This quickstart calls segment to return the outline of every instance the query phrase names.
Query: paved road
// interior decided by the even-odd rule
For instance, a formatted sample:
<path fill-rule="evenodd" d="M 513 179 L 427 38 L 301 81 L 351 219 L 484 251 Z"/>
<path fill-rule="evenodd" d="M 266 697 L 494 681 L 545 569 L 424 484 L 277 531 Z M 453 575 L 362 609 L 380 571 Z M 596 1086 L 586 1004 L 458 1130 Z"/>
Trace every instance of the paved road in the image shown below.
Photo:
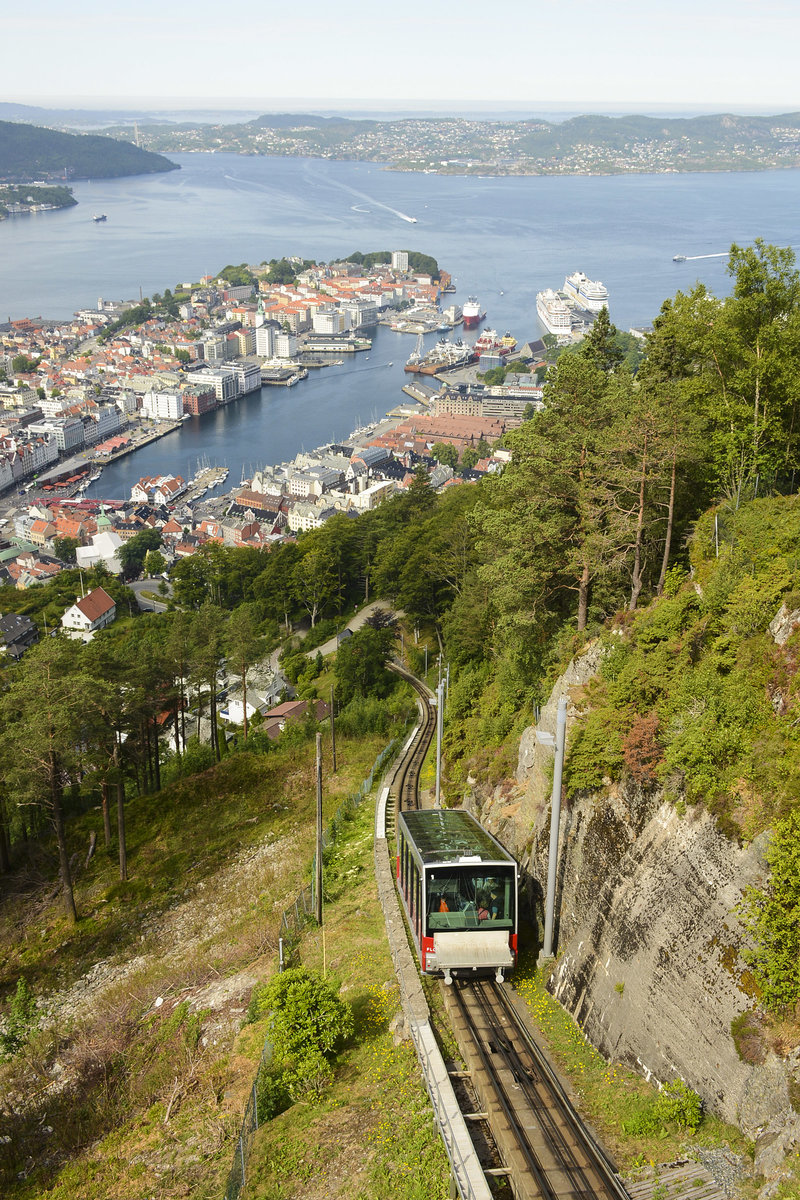
<path fill-rule="evenodd" d="M 158 593 L 160 579 L 145 579 L 143 580 L 135 580 L 127 585 L 135 594 L 140 610 L 145 611 L 163 612 L 167 611 L 167 602 L 156 600 L 142 594 L 146 592 L 151 593 Z M 171 586 L 168 582 L 167 587 L 171 595 Z"/>
<path fill-rule="evenodd" d="M 367 619 L 378 607 L 399 618 L 403 613 L 399 610 L 394 610 L 384 601 L 374 601 L 360 609 L 347 623 L 345 627 L 353 632 L 362 627 Z M 321 645 L 307 652 L 307 658 L 315 657 L 318 652 L 324 657 L 333 652 L 337 649 L 337 638 L 335 636 Z"/>

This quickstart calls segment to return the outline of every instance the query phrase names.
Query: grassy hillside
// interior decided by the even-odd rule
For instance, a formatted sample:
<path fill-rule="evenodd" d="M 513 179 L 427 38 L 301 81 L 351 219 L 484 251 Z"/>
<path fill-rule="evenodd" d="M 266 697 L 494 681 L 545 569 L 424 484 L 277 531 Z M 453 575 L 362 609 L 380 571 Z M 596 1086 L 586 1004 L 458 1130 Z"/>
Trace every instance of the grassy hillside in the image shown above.
<path fill-rule="evenodd" d="M 314 743 L 296 732 L 269 754 L 235 753 L 214 768 L 128 805 L 129 881 L 119 883 L 114 853 L 101 850 L 85 863 L 90 831 L 102 841 L 102 819 L 96 809 L 71 824 L 70 842 L 83 917 L 77 927 L 67 925 L 53 886 L 55 865 L 48 846 L 31 846 L 27 863 L 0 881 L 0 987 L 7 998 L 22 977 L 44 1019 L 40 1033 L 24 1027 L 21 1049 L 0 1066 L 4 1141 L 0 1142 L 0 1192 L 27 1200 L 44 1195 L 90 1199 L 221 1195 L 263 1040 L 238 1031 L 253 985 L 274 971 L 281 914 L 307 882 L 314 832 Z M 363 736 L 356 739 L 337 738 L 338 773 L 325 772 L 325 806 L 328 819 L 365 776 L 386 739 Z"/>
<path fill-rule="evenodd" d="M 179 167 L 161 155 L 141 149 L 129 142 L 96 135 L 74 135 L 30 125 L 0 121 L 0 179 L 12 181 L 55 177 L 73 179 L 89 178 L 100 179 L 174 170 Z"/>

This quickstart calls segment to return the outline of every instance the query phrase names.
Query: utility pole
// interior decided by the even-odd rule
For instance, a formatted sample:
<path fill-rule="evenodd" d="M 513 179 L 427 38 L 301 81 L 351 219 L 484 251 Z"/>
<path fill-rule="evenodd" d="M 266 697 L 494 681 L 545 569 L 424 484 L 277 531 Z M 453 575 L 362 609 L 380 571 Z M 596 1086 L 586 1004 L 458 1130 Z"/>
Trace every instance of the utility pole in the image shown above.
<path fill-rule="evenodd" d="M 332 751 L 332 771 L 336 775 L 337 767 L 335 736 L 334 701 L 334 687 L 331 683 L 330 694 L 330 715 L 331 729 Z"/>
<path fill-rule="evenodd" d="M 437 735 L 436 748 L 436 777 L 435 806 L 437 809 L 441 808 L 441 773 L 442 751 L 443 713 L 443 686 L 440 680 L 437 690 L 437 722 L 436 731 Z"/>
<path fill-rule="evenodd" d="M 541 958 L 552 958 L 558 852 L 562 780 L 565 744 L 567 699 L 562 696 L 558 705 L 555 750 L 555 761 L 551 807 L 551 813 L 544 942 Z"/>
<path fill-rule="evenodd" d="M 316 866 L 315 874 L 316 908 L 315 914 L 317 923 L 321 927 L 323 918 L 322 893 L 322 753 L 322 735 L 318 732 L 316 736 Z"/>

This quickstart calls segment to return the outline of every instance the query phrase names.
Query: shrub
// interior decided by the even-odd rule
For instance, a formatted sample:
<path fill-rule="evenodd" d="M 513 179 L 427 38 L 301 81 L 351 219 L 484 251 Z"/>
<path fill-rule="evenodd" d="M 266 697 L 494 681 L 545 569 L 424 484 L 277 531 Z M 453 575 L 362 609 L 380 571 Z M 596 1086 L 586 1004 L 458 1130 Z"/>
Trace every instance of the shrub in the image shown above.
<path fill-rule="evenodd" d="M 578 728 L 576 734 L 568 746 L 565 776 L 568 795 L 573 796 L 577 791 L 597 789 L 602 786 L 605 777 L 618 778 L 622 760 L 622 738 L 619 730 L 620 714 L 608 708 L 598 708 L 593 710 Z"/>
<path fill-rule="evenodd" d="M 632 1136 L 648 1136 L 657 1132 L 660 1126 L 659 1119 L 653 1104 L 637 1112 L 631 1117 L 622 1122 L 622 1128 L 625 1133 Z"/>
<path fill-rule="evenodd" d="M 288 969 L 273 978 L 266 986 L 255 991 L 249 1009 L 249 1015 L 253 1020 L 269 1012 L 272 1059 L 267 1069 L 260 1074 L 258 1086 L 258 1108 L 273 1115 L 303 1097 L 319 1097 L 333 1078 L 332 1064 L 337 1050 L 354 1029 L 351 1007 L 339 997 L 337 987 L 316 972 L 304 967 Z"/>
<path fill-rule="evenodd" d="M 209 743 L 201 743 L 195 736 L 187 740 L 185 751 L 180 757 L 172 754 L 166 763 L 162 764 L 161 777 L 163 787 L 180 779 L 203 772 L 212 766 L 216 761 L 214 752 Z"/>
<path fill-rule="evenodd" d="M 755 1012 L 745 1011 L 731 1021 L 731 1032 L 739 1059 L 751 1065 L 761 1065 L 766 1061 L 767 1045 L 764 1033 L 763 1023 Z"/>
<path fill-rule="evenodd" d="M 663 760 L 662 751 L 657 738 L 659 723 L 657 716 L 651 715 L 646 717 L 636 717 L 629 732 L 623 741 L 622 750 L 624 762 L 631 776 L 636 783 L 645 786 L 653 784 L 657 777 L 657 767 Z"/>
<path fill-rule="evenodd" d="M 777 1013 L 789 1011 L 800 999 L 800 850 L 800 810 L 796 809 L 777 824 L 766 856 L 771 871 L 767 888 L 748 888 L 739 911 L 757 945 L 745 955 L 761 989 L 765 1007 Z"/>
<path fill-rule="evenodd" d="M 654 1109 L 656 1117 L 662 1122 L 670 1122 L 682 1129 L 696 1131 L 702 1119 L 703 1105 L 699 1095 L 687 1086 L 682 1080 L 678 1079 L 664 1085 L 656 1101 Z"/>
<path fill-rule="evenodd" d="M 9 1013 L 6 1019 L 4 1031 L 0 1032 L 0 1059 L 10 1057 L 19 1051 L 27 1041 L 36 1025 L 37 1011 L 37 1004 L 24 978 L 20 978 L 17 983 L 16 991 L 11 1000 Z"/>

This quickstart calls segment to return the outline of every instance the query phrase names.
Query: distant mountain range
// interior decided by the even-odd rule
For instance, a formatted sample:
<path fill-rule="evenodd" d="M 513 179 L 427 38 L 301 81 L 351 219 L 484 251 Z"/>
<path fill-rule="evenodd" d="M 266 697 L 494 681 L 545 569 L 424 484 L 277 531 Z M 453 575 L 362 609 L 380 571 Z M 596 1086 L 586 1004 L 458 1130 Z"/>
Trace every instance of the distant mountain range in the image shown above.
<path fill-rule="evenodd" d="M 129 142 L 108 136 L 65 133 L 29 124 L 0 121 L 0 181 L 20 182 L 38 179 L 56 179 L 63 181 L 109 178 L 170 171 L 179 167 L 160 154 L 142 149 Z"/>
<path fill-rule="evenodd" d="M 117 122 L 102 135 L 70 135 L 39 127 L 42 145 L 7 145 L 5 134 L 10 129 L 24 142 L 23 130 L 34 131 L 38 126 L 0 122 L 0 179 L 24 171 L 26 178 L 45 173 L 62 177 L 66 162 L 70 178 L 122 175 L 174 169 L 161 154 L 215 151 L 251 155 L 302 156 L 381 162 L 397 170 L 486 175 L 667 173 L 695 171 L 758 170 L 800 166 L 800 112 L 758 117 L 731 113 L 687 117 L 582 115 L 563 120 L 426 116 L 381 119 L 284 112 L 244 119 L 241 113 L 214 119 L 212 112 L 188 114 L 186 120 L 116 111 L 50 110 L 0 102 L 0 115 L 62 126 Z M 128 141 L 132 121 L 138 122 L 138 141 L 156 154 L 149 156 Z M 64 159 L 69 139 L 81 142 L 80 160 Z"/>
<path fill-rule="evenodd" d="M 726 114 L 682 118 L 674 117 L 584 115 L 563 121 L 445 118 L 405 118 L 401 120 L 352 119 L 340 116 L 283 113 L 263 115 L 247 122 L 214 125 L 194 123 L 149 125 L 139 132 L 146 145 L 161 152 L 226 151 L 231 153 L 323 157 L 388 163 L 398 170 L 418 170 L 448 174 L 594 174 L 762 169 L 800 166 L 800 112 L 767 117 Z"/>

